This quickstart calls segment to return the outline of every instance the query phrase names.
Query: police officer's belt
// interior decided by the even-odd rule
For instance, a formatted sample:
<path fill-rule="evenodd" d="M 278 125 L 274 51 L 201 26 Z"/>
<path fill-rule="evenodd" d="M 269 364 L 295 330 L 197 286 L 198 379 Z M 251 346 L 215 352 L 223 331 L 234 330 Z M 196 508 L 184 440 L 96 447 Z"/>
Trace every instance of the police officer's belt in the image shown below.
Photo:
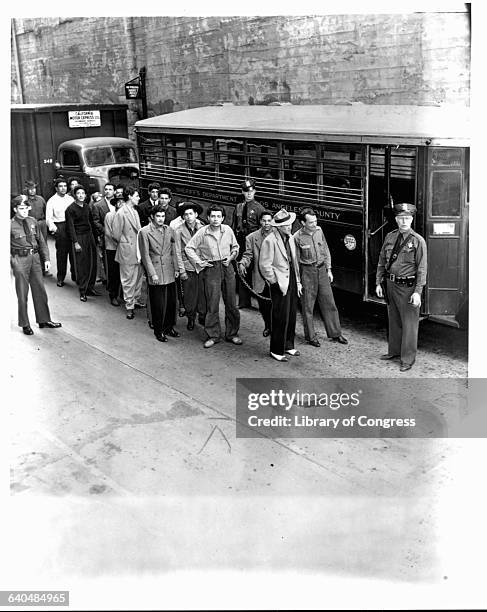
<path fill-rule="evenodd" d="M 392 281 L 396 283 L 397 284 L 402 285 L 413 286 L 415 282 L 416 278 L 416 276 L 398 276 L 394 274 L 391 273 L 386 275 L 387 279 Z"/>
<path fill-rule="evenodd" d="M 319 264 L 313 263 L 305 263 L 301 262 L 301 265 L 306 266 L 310 266 L 318 268 L 320 268 L 324 266 L 325 262 L 324 261 Z"/>
<path fill-rule="evenodd" d="M 30 254 L 35 254 L 39 252 L 38 248 L 25 248 L 15 249 L 15 248 L 10 250 L 12 255 L 26 256 Z"/>

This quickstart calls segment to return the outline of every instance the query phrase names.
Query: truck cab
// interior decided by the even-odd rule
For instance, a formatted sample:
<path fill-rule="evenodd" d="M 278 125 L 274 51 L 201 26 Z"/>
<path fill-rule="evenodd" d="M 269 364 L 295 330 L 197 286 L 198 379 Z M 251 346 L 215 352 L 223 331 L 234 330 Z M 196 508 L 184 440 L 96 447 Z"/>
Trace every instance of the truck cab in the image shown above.
<path fill-rule="evenodd" d="M 57 153 L 57 159 L 55 164 L 57 176 L 65 178 L 71 177 L 75 178 L 86 188 L 88 193 L 98 191 L 103 192 L 104 185 L 108 182 L 125 185 L 138 176 L 139 168 L 136 148 L 133 142 L 127 138 L 113 137 L 91 137 L 68 140 L 59 145 Z"/>

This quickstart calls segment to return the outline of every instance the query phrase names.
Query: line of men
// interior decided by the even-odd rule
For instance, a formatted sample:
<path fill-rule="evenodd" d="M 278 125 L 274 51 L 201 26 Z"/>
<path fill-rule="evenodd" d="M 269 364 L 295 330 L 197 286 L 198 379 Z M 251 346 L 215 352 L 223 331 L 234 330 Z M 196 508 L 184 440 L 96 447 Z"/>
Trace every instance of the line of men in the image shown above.
<path fill-rule="evenodd" d="M 133 319 L 135 308 L 145 306 L 142 298 L 144 280 L 146 285 L 148 319 L 157 341 L 166 342 L 168 336 L 179 337 L 175 327 L 178 301 L 188 319 L 187 330 L 194 330 L 196 316 L 206 332 L 205 348 L 210 348 L 223 339 L 235 345 L 241 345 L 239 308 L 250 304 L 250 294 L 256 295 L 264 324 L 263 336 L 270 336 L 270 356 L 277 361 L 288 361 L 288 356 L 299 356 L 294 344 L 298 298 L 301 298 L 305 340 L 312 346 L 319 347 L 313 316 L 316 301 L 329 338 L 341 344 L 349 344 L 343 334 L 331 287 L 333 280 L 330 251 L 314 210 L 310 207 L 302 208 L 298 217 L 301 227 L 292 234 L 297 215 L 282 208 L 274 216 L 255 200 L 255 182 L 249 178 L 241 185 L 245 201 L 235 208 L 231 226 L 224 223 L 226 210 L 220 206 L 212 206 L 207 210 L 208 226 L 199 218 L 203 211 L 200 205 L 192 202 L 181 202 L 177 211 L 170 209 L 171 192 L 156 183 L 149 185 L 149 198 L 141 204 L 138 188 L 106 184 L 103 198 L 89 205 L 85 188 L 79 184 L 72 187 L 72 196 L 67 194 L 68 185 L 65 179 L 57 179 L 55 195 L 46 203 L 46 223 L 55 236 L 58 268 L 57 286 L 63 287 L 68 257 L 72 256 L 71 273 L 79 287 L 80 301 L 87 302 L 87 296 L 101 296 L 94 288 L 96 277 L 97 240 L 102 251 L 109 299 L 113 306 L 120 306 L 122 293 L 127 319 Z M 377 296 L 383 297 L 383 281 L 387 281 L 389 320 L 389 351 L 382 359 L 401 359 L 400 371 L 412 368 L 416 353 L 420 298 L 426 278 L 426 251 L 424 240 L 411 229 L 414 206 L 403 203 L 396 211 L 397 230 L 388 234 L 380 255 L 377 277 Z M 24 228 L 29 244 L 19 244 L 19 223 L 28 216 L 30 205 L 26 195 L 15 200 L 15 216 L 12 222 L 12 254 L 21 256 L 20 249 L 48 260 L 47 245 L 39 224 L 30 216 L 30 230 Z M 24 286 L 19 298 L 19 324 L 27 334 L 33 333 L 26 319 L 27 294 Z M 221 297 L 225 307 L 225 330 L 223 334 L 218 311 Z M 32 286 L 34 303 L 40 300 L 37 278 Z M 239 287 L 240 305 L 236 305 L 237 285 L 236 268 L 240 277 Z M 48 327 L 61 326 L 49 321 L 37 321 Z M 17 283 L 17 272 L 21 266 L 12 264 Z M 251 269 L 252 273 L 250 284 L 244 278 Z"/>

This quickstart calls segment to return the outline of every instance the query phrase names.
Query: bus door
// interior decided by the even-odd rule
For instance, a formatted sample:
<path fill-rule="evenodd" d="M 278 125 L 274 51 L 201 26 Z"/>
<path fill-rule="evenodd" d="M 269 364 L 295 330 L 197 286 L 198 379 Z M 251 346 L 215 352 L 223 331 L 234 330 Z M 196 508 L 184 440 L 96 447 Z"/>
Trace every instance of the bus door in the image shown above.
<path fill-rule="evenodd" d="M 384 302 L 375 295 L 375 278 L 380 251 L 386 235 L 397 227 L 394 217 L 392 208 L 394 204 L 405 202 L 416 204 L 417 162 L 417 152 L 416 147 L 404 147 L 388 145 L 382 146 L 370 146 L 369 155 L 368 195 L 366 202 L 364 223 L 366 272 L 364 282 L 364 300 L 370 301 Z"/>
<path fill-rule="evenodd" d="M 427 213 L 425 225 L 425 236 L 428 252 L 428 274 L 425 299 L 427 311 L 431 318 L 455 326 L 459 325 L 456 316 L 460 310 L 465 310 L 464 305 L 466 298 L 467 219 L 466 192 L 467 177 L 465 175 L 465 150 L 460 148 L 438 148 L 429 149 L 427 159 L 427 178 L 426 187 Z"/>

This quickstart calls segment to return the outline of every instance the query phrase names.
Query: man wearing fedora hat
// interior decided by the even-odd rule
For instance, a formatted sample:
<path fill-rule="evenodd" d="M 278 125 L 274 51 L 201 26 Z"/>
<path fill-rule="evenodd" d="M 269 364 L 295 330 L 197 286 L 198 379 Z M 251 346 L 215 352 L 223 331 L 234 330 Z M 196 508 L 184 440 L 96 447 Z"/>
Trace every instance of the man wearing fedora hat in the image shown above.
<path fill-rule="evenodd" d="M 46 201 L 41 195 L 37 194 L 37 183 L 32 180 L 25 180 L 25 193 L 28 199 L 28 203 L 31 209 L 29 216 L 33 217 L 37 222 L 40 230 L 44 238 L 47 249 L 48 247 L 47 239 L 48 231 L 46 220 Z M 51 272 L 45 270 L 43 265 L 43 276 L 52 276 Z M 45 263 L 42 257 L 42 252 L 41 255 L 41 264 Z"/>
<path fill-rule="evenodd" d="M 243 201 L 238 203 L 235 207 L 233 214 L 231 225 L 237 239 L 239 246 L 239 262 L 246 248 L 245 240 L 248 235 L 260 229 L 260 216 L 265 210 L 264 206 L 255 200 L 256 188 L 256 184 L 254 179 L 245 179 L 241 185 Z M 242 283 L 238 283 L 238 277 L 237 282 L 239 298 L 239 308 L 251 308 L 251 295 L 248 289 Z"/>
<path fill-rule="evenodd" d="M 262 242 L 259 258 L 259 266 L 261 274 L 269 285 L 272 303 L 270 356 L 279 361 L 288 361 L 286 354 L 297 357 L 300 353 L 294 347 L 294 341 L 298 298 L 302 291 L 298 260 L 292 232 L 292 225 L 296 218 L 296 214 L 281 208 L 272 218 L 271 225 L 274 229 Z"/>
<path fill-rule="evenodd" d="M 202 283 L 203 275 L 198 273 L 194 265 L 189 259 L 185 251 L 185 247 L 198 230 L 204 225 L 198 217 L 203 213 L 203 209 L 201 205 L 193 202 L 183 202 L 178 205 L 178 210 L 182 222 L 175 230 L 175 247 L 181 283 L 182 302 L 179 306 L 183 306 L 186 315 L 188 319 L 187 324 L 187 330 L 193 331 L 196 315 L 197 311 L 200 318 L 204 317 L 206 312 L 203 282 Z"/>
<path fill-rule="evenodd" d="M 427 267 L 426 241 L 411 228 L 416 206 L 408 203 L 401 203 L 394 206 L 395 217 L 398 229 L 387 234 L 379 256 L 376 278 L 376 293 L 379 298 L 386 297 L 389 322 L 388 353 L 380 358 L 384 360 L 400 359 L 400 372 L 410 370 L 415 361 L 417 349 L 419 314 L 421 303 L 421 294 L 426 281 Z M 382 288 L 385 280 L 385 292 Z"/>

